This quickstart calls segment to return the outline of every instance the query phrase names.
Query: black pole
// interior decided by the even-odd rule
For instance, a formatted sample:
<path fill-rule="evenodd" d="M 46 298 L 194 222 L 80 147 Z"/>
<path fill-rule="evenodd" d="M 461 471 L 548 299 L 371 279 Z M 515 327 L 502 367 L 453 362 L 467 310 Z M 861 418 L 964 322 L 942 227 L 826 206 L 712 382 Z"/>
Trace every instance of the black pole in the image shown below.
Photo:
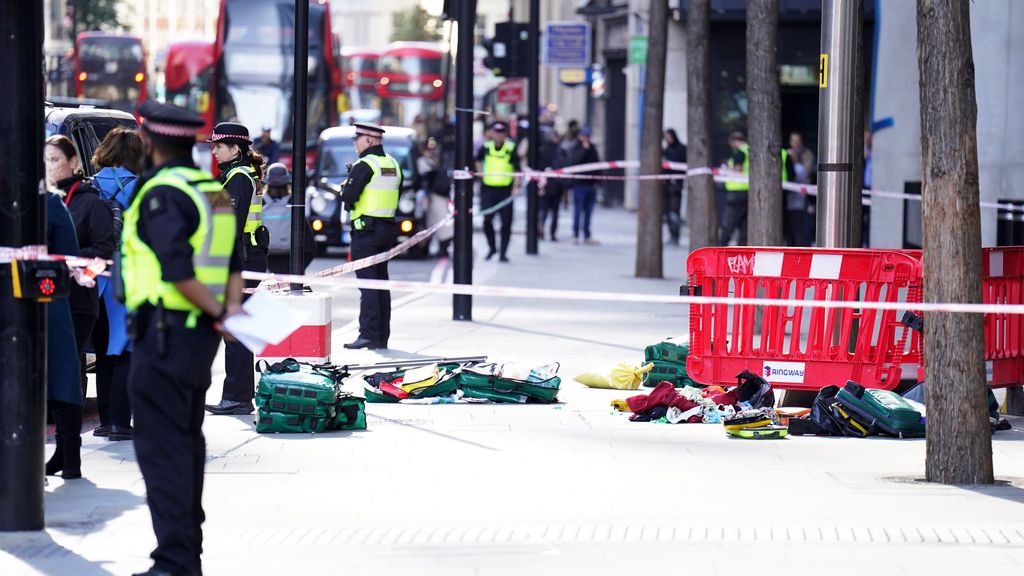
<path fill-rule="evenodd" d="M 46 388 L 46 325 L 45 306 L 30 300 L 14 300 L 9 273 L 0 277 L 0 354 L 4 373 L 0 381 L 0 531 L 43 530 L 44 524 L 43 476 Z M 43 174 L 42 158 L 43 136 L 43 10 L 41 2 L 0 2 L 0 21 L 5 24 L 0 39 L 0 92 L 6 105 L 0 108 L 0 125 L 6 128 L 0 141 L 0 212 L 0 246 L 16 247 L 45 244 L 45 205 L 38 184 Z M 5 261 L 0 266 L 10 269 Z"/>
<path fill-rule="evenodd" d="M 305 209 L 306 167 L 305 159 L 306 153 L 308 53 L 308 26 L 309 4 L 308 0 L 296 0 L 295 12 L 294 61 L 294 99 L 293 131 L 291 233 L 289 268 L 292 275 L 300 275 L 304 273 L 304 244 L 306 220 Z M 301 284 L 292 284 L 292 291 L 301 291 Z"/>
<path fill-rule="evenodd" d="M 473 129 L 473 58 L 476 0 L 457 0 L 458 50 L 456 65 L 456 140 L 455 161 L 457 169 L 472 169 L 473 157 L 472 149 Z M 456 181 L 456 209 L 454 245 L 454 283 L 472 285 L 472 213 L 474 180 L 470 178 L 460 178 Z M 455 294 L 453 298 L 453 320 L 472 321 L 472 299 L 470 295 Z"/>
<path fill-rule="evenodd" d="M 539 84 L 540 36 L 539 32 L 540 8 L 540 0 L 530 0 L 529 42 L 528 113 L 528 163 L 531 169 L 535 169 L 538 164 L 538 151 L 540 146 L 539 135 Z M 527 207 L 526 252 L 529 256 L 538 254 L 538 181 L 531 178 L 528 184 Z"/>

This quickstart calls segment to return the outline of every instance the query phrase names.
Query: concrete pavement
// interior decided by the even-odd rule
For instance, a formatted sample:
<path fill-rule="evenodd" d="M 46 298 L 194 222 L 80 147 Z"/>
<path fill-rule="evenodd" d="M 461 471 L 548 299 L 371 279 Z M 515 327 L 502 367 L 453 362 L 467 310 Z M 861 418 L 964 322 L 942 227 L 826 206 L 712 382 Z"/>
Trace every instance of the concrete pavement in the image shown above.
<path fill-rule="evenodd" d="M 335 362 L 358 363 L 393 357 L 485 354 L 497 359 L 562 363 L 563 387 L 558 405 L 368 405 L 368 431 L 317 435 L 256 436 L 249 417 L 207 417 L 205 428 L 208 444 L 204 573 L 417 575 L 608 574 L 659 572 L 726 574 L 749 571 L 800 574 L 959 574 L 989 571 L 1016 575 L 1024 566 L 1024 479 L 1024 434 L 1021 423 L 993 439 L 996 475 L 1021 483 L 979 488 L 936 486 L 913 481 L 924 474 L 924 440 L 801 438 L 759 442 L 727 438 L 720 426 L 637 424 L 610 410 L 609 401 L 632 393 L 586 389 L 571 380 L 580 370 L 621 360 L 640 362 L 644 345 L 687 331 L 686 309 L 635 304 L 534 302 L 505 298 L 475 298 L 472 323 L 451 322 L 451 296 L 397 294 L 389 352 L 342 352 L 341 345 L 354 335 L 355 291 L 335 292 Z M 84 437 L 83 480 L 49 479 L 46 533 L 0 535 L 0 574 L 126 574 L 146 568 L 154 541 L 132 445 Z M 473 280 L 480 284 L 675 294 L 683 280 L 684 249 L 667 248 L 664 281 L 633 278 L 635 214 L 599 208 L 594 224 L 599 246 L 575 246 L 568 242 L 542 243 L 540 257 L 523 256 L 522 235 L 515 236 L 510 265 L 478 261 Z M 216 377 L 208 398 L 219 399 L 220 377 Z"/>

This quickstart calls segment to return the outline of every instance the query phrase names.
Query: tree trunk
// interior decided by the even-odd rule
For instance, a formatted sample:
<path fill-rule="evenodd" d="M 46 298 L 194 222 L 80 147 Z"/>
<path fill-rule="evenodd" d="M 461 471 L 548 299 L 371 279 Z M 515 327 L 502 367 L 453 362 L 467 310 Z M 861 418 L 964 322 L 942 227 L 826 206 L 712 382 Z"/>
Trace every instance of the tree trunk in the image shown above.
<path fill-rule="evenodd" d="M 651 0 L 650 10 L 648 47 L 641 146 L 641 174 L 657 174 L 661 172 L 663 111 L 668 25 L 667 0 Z M 663 278 L 662 245 L 663 196 L 661 180 L 642 180 L 640 184 L 638 212 L 636 277 Z"/>
<path fill-rule="evenodd" d="M 709 91 L 709 0 L 690 0 L 687 16 L 687 98 L 688 102 L 687 141 L 687 161 L 689 168 L 709 168 L 711 163 Z M 689 229 L 689 247 L 691 251 L 717 244 L 718 219 L 716 209 L 713 176 L 706 174 L 688 176 L 687 222 Z"/>
<path fill-rule="evenodd" d="M 777 62 L 778 0 L 747 0 L 747 91 L 749 106 L 749 158 L 748 234 L 750 246 L 783 246 L 783 193 L 781 187 L 781 134 L 780 99 Z"/>
<path fill-rule="evenodd" d="M 918 52 L 922 154 L 922 207 L 925 301 L 976 303 L 982 302 L 979 173 L 977 153 L 977 110 L 968 0 L 917 0 L 917 48 Z M 926 314 L 924 339 L 928 405 L 926 480 L 948 484 L 980 484 L 993 482 L 992 444 L 987 409 L 983 327 L 983 317 L 978 314 Z"/>

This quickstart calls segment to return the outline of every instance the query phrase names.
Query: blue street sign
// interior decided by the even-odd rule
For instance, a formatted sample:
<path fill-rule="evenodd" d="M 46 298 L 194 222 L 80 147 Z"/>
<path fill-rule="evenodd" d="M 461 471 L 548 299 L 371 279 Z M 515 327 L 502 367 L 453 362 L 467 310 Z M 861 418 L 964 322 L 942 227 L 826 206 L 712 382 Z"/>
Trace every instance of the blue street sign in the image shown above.
<path fill-rule="evenodd" d="M 545 28 L 544 41 L 544 62 L 546 66 L 560 67 L 587 68 L 590 63 L 590 48 L 591 36 L 589 22 L 562 22 L 560 23 L 548 23 Z"/>

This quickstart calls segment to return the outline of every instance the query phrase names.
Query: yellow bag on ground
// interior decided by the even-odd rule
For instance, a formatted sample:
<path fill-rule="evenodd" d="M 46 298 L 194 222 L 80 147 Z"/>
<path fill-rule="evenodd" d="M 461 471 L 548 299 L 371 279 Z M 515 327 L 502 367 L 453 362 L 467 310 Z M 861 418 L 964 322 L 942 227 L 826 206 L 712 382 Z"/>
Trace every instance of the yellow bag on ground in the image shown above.
<path fill-rule="evenodd" d="M 647 375 L 654 367 L 654 363 L 638 366 L 624 362 L 608 368 L 583 372 L 575 377 L 576 381 L 586 386 L 593 388 L 628 390 L 637 390 L 645 380 Z"/>

